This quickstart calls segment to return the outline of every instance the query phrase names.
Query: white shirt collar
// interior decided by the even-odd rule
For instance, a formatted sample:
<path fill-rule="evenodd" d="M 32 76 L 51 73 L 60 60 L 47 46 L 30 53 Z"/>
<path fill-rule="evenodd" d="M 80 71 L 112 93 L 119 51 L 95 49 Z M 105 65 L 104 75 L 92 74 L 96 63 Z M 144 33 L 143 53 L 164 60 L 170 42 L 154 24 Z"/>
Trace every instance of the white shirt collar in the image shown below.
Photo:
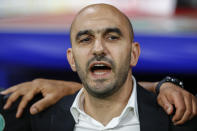
<path fill-rule="evenodd" d="M 139 121 L 138 111 L 137 98 L 137 89 L 136 89 L 137 87 L 135 78 L 132 75 L 133 85 L 133 89 L 127 105 L 126 105 L 124 109 L 119 117 L 119 119 L 123 119 L 127 113 L 125 113 L 129 110 L 133 109 L 134 111 L 134 113 L 138 120 Z M 76 123 L 80 122 L 79 121 L 79 116 L 80 114 L 87 115 L 84 111 L 83 108 L 84 97 L 83 94 L 83 87 L 78 93 L 70 109 L 72 115 Z"/>

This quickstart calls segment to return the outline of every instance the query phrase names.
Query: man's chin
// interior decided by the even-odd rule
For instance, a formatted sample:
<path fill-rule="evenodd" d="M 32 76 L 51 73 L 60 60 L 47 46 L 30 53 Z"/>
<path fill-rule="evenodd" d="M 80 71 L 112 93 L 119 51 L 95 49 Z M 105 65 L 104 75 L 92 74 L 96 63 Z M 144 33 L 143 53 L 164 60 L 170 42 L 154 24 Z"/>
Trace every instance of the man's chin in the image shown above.
<path fill-rule="evenodd" d="M 115 89 L 113 85 L 112 87 L 112 83 L 107 83 L 103 82 L 105 83 L 99 81 L 98 83 L 98 81 L 93 84 L 91 84 L 87 87 L 85 87 L 89 94 L 92 94 L 90 95 L 100 98 L 104 97 L 102 98 L 104 98 L 111 95 L 111 93 L 112 95 L 114 91 L 115 93 Z"/>
<path fill-rule="evenodd" d="M 111 85 L 112 82 L 108 80 L 104 79 L 98 79 L 96 80 L 92 80 L 91 83 L 90 81 L 88 85 L 90 86 L 87 86 L 94 90 L 106 90 L 110 88 L 111 88 L 112 84 Z"/>

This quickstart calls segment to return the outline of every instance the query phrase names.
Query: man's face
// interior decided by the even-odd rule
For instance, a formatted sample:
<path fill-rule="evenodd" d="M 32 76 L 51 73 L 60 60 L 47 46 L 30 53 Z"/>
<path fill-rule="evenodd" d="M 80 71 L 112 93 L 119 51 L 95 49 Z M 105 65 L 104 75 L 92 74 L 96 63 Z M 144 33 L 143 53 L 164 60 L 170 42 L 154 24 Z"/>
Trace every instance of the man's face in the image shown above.
<path fill-rule="evenodd" d="M 132 45 L 131 38 L 128 27 L 128 24 L 125 18 L 119 14 L 113 12 L 113 11 L 102 9 L 100 10 L 88 9 L 77 17 L 72 27 L 71 33 L 72 49 L 67 50 L 69 61 L 71 65 L 72 69 L 76 69 L 81 80 L 86 90 L 92 95 L 98 97 L 104 97 L 109 96 L 118 90 L 125 82 L 127 78 L 130 67 L 132 50 Z"/>

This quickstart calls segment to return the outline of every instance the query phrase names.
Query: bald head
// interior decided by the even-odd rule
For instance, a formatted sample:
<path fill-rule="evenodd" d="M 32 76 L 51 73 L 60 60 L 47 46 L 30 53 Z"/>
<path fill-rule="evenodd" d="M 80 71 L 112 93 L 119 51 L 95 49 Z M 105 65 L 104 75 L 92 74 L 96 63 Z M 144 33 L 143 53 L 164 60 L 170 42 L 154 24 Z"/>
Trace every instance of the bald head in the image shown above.
<path fill-rule="evenodd" d="M 79 11 L 79 12 L 74 19 L 71 25 L 70 32 L 70 37 L 71 35 L 72 37 L 73 30 L 75 30 L 79 24 L 83 24 L 80 22 L 86 20 L 88 21 L 90 19 L 95 19 L 95 20 L 99 18 L 108 19 L 110 17 L 115 17 L 122 22 L 120 23 L 124 25 L 126 25 L 125 26 L 129 32 L 130 38 L 132 42 L 133 40 L 134 35 L 132 26 L 128 17 L 123 13 L 115 7 L 111 5 L 105 4 L 94 4 L 92 5 L 86 6 L 86 7 Z M 71 43 L 73 38 L 71 37 L 71 41 Z"/>

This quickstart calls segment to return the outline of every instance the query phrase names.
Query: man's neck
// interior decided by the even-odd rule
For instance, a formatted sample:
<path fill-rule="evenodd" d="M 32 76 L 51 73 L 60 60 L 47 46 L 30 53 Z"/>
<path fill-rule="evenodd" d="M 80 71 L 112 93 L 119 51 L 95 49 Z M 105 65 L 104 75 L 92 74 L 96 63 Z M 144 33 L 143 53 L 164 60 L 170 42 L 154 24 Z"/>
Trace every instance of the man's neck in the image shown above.
<path fill-rule="evenodd" d="M 129 74 L 126 81 L 122 87 L 116 92 L 112 95 L 108 97 L 103 99 L 92 96 L 85 90 L 84 91 L 85 99 L 84 106 L 84 110 L 85 112 L 96 120 L 100 122 L 104 125 L 106 125 L 115 117 L 120 116 L 121 113 L 127 104 L 131 94 L 133 88 L 132 77 L 130 73 Z"/>

